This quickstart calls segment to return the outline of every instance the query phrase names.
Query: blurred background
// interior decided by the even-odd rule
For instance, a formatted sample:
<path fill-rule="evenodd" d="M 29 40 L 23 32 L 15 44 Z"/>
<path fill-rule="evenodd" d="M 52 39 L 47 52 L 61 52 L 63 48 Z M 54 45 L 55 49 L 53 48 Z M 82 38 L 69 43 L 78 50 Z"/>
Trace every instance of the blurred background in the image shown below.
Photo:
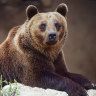
<path fill-rule="evenodd" d="M 67 65 L 70 71 L 71 72 L 78 73 L 82 74 L 87 77 L 91 80 L 95 82 L 96 82 L 96 0 L 0 0 L 0 43 L 2 43 L 5 39 L 8 33 L 11 28 L 18 25 L 23 24 L 26 18 L 25 10 L 28 5 L 32 4 L 38 7 L 39 11 L 42 12 L 54 11 L 59 3 L 66 3 L 69 9 L 69 11 L 67 15 L 68 26 L 69 34 L 65 44 L 64 49 L 65 57 Z"/>

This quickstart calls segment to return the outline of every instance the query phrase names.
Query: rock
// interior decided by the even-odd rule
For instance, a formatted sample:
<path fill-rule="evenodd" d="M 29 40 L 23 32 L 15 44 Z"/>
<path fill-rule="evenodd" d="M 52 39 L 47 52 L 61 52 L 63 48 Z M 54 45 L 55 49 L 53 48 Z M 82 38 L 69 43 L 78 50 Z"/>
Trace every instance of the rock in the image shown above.
<path fill-rule="evenodd" d="M 89 91 L 87 92 L 89 96 L 96 96 L 96 90 L 90 89 L 91 90 L 87 90 Z"/>
<path fill-rule="evenodd" d="M 46 90 L 41 88 L 33 87 L 35 88 L 27 86 L 17 83 L 19 84 L 12 83 L 14 84 L 5 86 L 2 91 L 4 94 L 3 96 L 8 96 L 5 94 L 8 94 L 8 90 L 10 89 L 10 85 L 12 90 L 13 89 L 12 91 L 11 89 L 11 92 L 12 96 L 14 96 L 15 93 L 15 96 L 68 96 L 68 94 L 66 92 L 58 91 L 50 89 L 46 89 Z M 91 89 L 87 91 L 88 95 L 89 96 L 96 96 L 96 90 Z M 14 92 L 15 89 L 16 92 Z"/>
<path fill-rule="evenodd" d="M 28 86 L 24 86 L 24 85 L 18 83 L 16 88 L 16 84 L 12 84 L 11 87 L 13 89 L 11 95 L 12 93 L 12 96 L 14 96 L 13 94 L 15 93 L 15 96 L 68 96 L 69 95 L 65 92 L 62 92 L 50 89 L 45 89 L 47 90 L 40 88 L 35 87 L 33 88 Z M 10 87 L 10 85 L 8 85 L 4 87 L 2 91 L 3 91 L 3 93 L 7 93 L 8 95 L 8 91 Z M 14 92 L 13 93 L 14 89 L 16 89 L 17 88 L 17 94 Z M 5 96 L 5 94 L 3 95 Z M 6 92 L 5 91 L 6 89 Z M 18 95 L 18 93 L 19 93 L 19 94 Z M 7 96 L 7 95 L 6 94 L 6 96 Z"/>

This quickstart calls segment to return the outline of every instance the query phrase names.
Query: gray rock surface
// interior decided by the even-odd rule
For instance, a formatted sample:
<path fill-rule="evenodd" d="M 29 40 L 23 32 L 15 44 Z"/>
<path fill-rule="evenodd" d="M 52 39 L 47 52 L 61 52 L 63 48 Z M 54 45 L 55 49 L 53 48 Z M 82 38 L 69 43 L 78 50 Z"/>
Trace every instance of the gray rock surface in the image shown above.
<path fill-rule="evenodd" d="M 15 94 L 15 96 L 67 96 L 69 95 L 65 92 L 55 91 L 57 90 L 45 89 L 47 90 L 40 88 L 34 87 L 34 88 L 27 86 L 21 85 L 23 84 L 18 84 L 17 87 L 18 85 L 17 89 L 19 92 L 18 93 L 20 94 Z M 7 94 L 10 87 L 8 84 L 7 87 L 6 85 L 3 89 L 3 93 L 6 89 L 6 92 Z M 11 85 L 13 89 L 16 88 L 16 84 L 13 84 Z M 14 92 L 13 91 L 12 96 L 13 96 Z M 7 96 L 6 93 L 4 96 L 6 95 Z"/>
<path fill-rule="evenodd" d="M 62 91 L 56 91 L 56 90 L 52 90 L 52 89 L 46 89 L 46 90 L 41 88 L 34 87 L 34 88 L 28 86 L 24 86 L 25 85 L 19 84 L 18 82 L 17 87 L 16 87 L 16 84 L 13 84 L 11 86 L 12 89 L 15 89 L 16 88 L 17 91 L 17 93 L 14 92 L 12 93 L 12 96 L 14 96 L 15 93 L 15 96 L 68 96 L 68 94 L 66 92 L 62 92 Z M 91 89 L 87 91 L 87 92 L 89 96 L 96 96 L 96 90 Z M 10 85 L 8 85 L 3 88 L 2 92 L 5 92 L 3 96 L 8 96 L 7 93 L 10 87 Z M 6 91 L 6 92 L 5 91 Z M 6 94 L 5 93 L 6 93 Z"/>
<path fill-rule="evenodd" d="M 96 96 L 96 90 L 90 89 L 91 90 L 87 90 L 89 91 L 87 92 L 89 96 Z"/>

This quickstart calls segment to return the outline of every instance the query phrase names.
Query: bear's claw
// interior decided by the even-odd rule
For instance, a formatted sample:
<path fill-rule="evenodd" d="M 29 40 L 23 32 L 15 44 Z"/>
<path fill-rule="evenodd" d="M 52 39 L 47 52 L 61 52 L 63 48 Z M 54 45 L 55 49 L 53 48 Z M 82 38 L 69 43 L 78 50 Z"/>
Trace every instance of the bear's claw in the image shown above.
<path fill-rule="evenodd" d="M 92 87 L 94 88 L 91 89 L 96 89 L 96 84 L 94 83 L 92 83 Z"/>

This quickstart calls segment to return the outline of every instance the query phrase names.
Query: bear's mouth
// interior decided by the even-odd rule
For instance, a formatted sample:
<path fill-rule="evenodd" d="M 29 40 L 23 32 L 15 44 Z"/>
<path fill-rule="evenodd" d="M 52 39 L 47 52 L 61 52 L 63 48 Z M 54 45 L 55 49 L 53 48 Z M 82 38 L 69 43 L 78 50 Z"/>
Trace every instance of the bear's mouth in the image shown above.
<path fill-rule="evenodd" d="M 48 41 L 50 42 L 46 42 L 46 44 L 50 45 L 54 45 L 58 42 L 56 41 Z"/>

